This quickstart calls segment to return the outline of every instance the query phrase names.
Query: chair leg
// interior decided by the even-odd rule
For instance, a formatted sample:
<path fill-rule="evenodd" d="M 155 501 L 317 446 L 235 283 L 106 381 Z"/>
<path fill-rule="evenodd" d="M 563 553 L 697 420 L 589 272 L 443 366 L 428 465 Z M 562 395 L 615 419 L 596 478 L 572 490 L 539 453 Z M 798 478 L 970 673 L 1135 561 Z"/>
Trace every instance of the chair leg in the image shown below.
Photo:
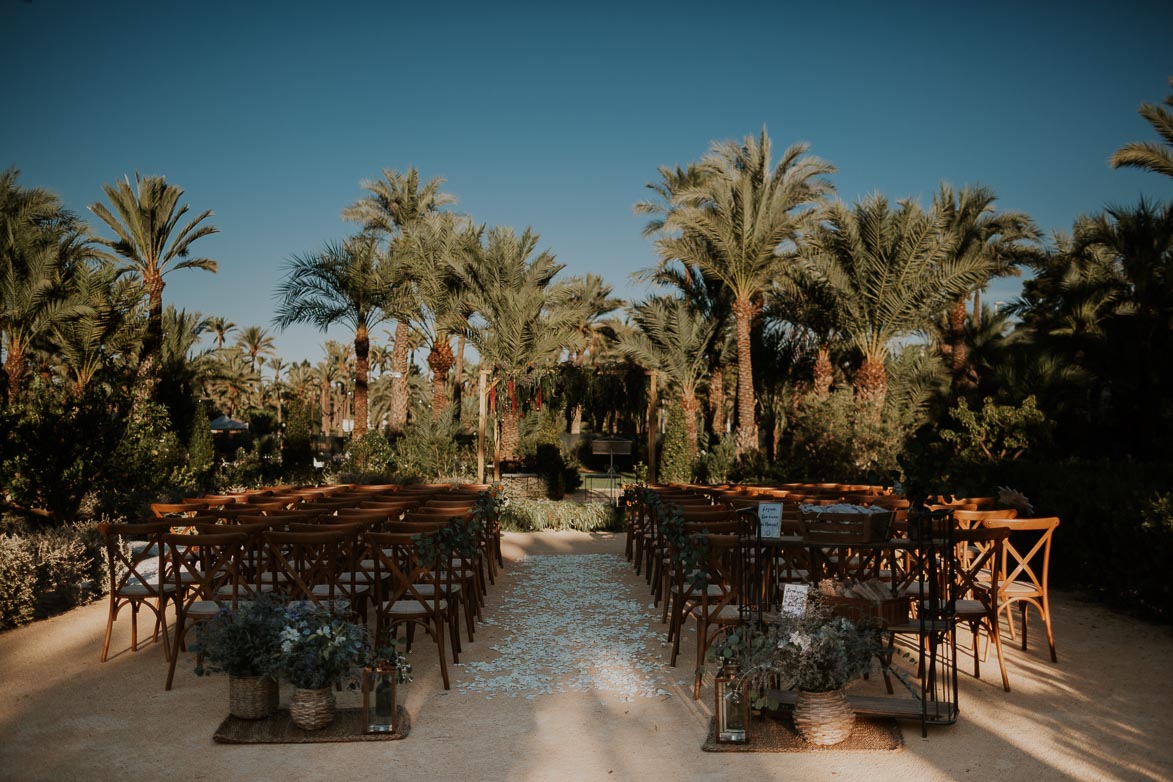
<path fill-rule="evenodd" d="M 1048 596 L 1044 594 L 1042 601 L 1043 608 L 1042 612 L 1048 643 L 1051 659 L 1053 663 L 1058 663 L 1057 654 L 1052 630 L 1051 615 Z"/>
<path fill-rule="evenodd" d="M 997 656 L 1005 692 L 1010 692 L 1011 690 L 1005 665 L 1003 651 L 997 619 L 997 613 L 995 612 L 992 619 L 990 629 L 990 633 L 994 641 Z"/>
<path fill-rule="evenodd" d="M 444 689 L 449 691 L 450 685 L 446 659 L 444 633 L 444 629 L 440 624 L 438 616 L 434 621 L 435 623 L 435 635 L 438 648 L 439 661 Z M 409 632 L 410 634 L 412 625 L 409 624 Z"/>
<path fill-rule="evenodd" d="M 168 691 L 172 690 L 173 679 L 185 628 L 185 616 L 181 610 L 177 616 L 176 625 L 176 641 L 174 649 L 169 661 L 168 673 L 166 681 L 165 690 Z"/>
<path fill-rule="evenodd" d="M 117 615 L 117 610 L 115 600 L 113 594 L 111 594 L 110 610 L 108 616 L 103 644 L 100 661 L 105 662 L 108 657 L 108 651 L 111 639 L 112 631 L 112 627 Z"/>

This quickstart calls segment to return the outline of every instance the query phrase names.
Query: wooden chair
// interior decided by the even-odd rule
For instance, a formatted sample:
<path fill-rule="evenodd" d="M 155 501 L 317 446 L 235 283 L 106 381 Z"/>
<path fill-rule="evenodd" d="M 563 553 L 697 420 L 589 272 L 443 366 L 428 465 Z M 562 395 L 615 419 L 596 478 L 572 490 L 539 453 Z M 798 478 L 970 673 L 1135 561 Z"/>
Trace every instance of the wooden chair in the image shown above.
<path fill-rule="evenodd" d="M 1054 532 L 1061 522 L 1058 516 L 1026 519 L 987 519 L 983 522 L 986 527 L 1008 530 L 1010 536 L 1004 547 L 1002 566 L 1003 579 L 999 586 L 999 607 L 1006 612 L 1011 638 L 1014 634 L 1014 624 L 1010 615 L 1011 607 L 1017 603 L 1021 611 L 1022 650 L 1027 649 L 1027 608 L 1032 605 L 1040 614 L 1044 622 L 1052 662 L 1058 662 L 1053 633 L 1048 588 L 1050 553 Z"/>
<path fill-rule="evenodd" d="M 150 503 L 150 509 L 152 514 L 155 518 L 176 517 L 193 516 L 208 509 L 208 503 L 203 501 L 196 502 L 166 503 Z"/>
<path fill-rule="evenodd" d="M 393 636 L 400 625 L 407 625 L 409 651 L 412 637 L 411 629 L 418 625 L 433 639 L 437 647 L 441 674 L 445 690 L 450 689 L 445 648 L 447 631 L 451 638 L 453 661 L 458 663 L 459 635 L 449 603 L 432 574 L 445 572 L 440 561 L 446 557 L 434 537 L 408 533 L 372 532 L 366 534 L 366 558 L 374 562 L 376 575 L 376 636 L 380 643 Z M 431 547 L 430 555 L 424 555 L 427 544 L 421 545 L 427 539 Z"/>
<path fill-rule="evenodd" d="M 218 614 L 222 606 L 236 607 L 240 598 L 241 572 L 240 566 L 248 536 L 242 531 L 210 534 L 169 534 L 164 537 L 172 565 L 173 585 L 181 597 L 177 602 L 177 614 L 174 646 L 172 646 L 165 689 L 170 691 L 180 650 L 184 648 L 184 639 L 187 631 L 196 623 L 210 620 Z"/>
<path fill-rule="evenodd" d="M 138 523 L 102 523 L 97 526 L 106 550 L 109 579 L 109 608 L 100 661 L 107 661 L 113 626 L 122 607 L 130 606 L 131 612 L 131 651 L 138 651 L 138 612 L 144 605 L 156 617 L 152 641 L 157 641 L 162 628 L 165 653 L 170 655 L 165 616 L 167 604 L 175 601 L 178 594 L 176 587 L 164 578 L 166 570 L 166 556 L 164 538 L 170 531 L 169 521 Z"/>
<path fill-rule="evenodd" d="M 955 508 L 953 513 L 954 521 L 959 528 L 968 529 L 982 526 L 986 520 L 995 519 L 1011 519 L 1016 518 L 1018 512 L 1014 509 L 988 509 L 984 510 Z"/>
<path fill-rule="evenodd" d="M 343 571 L 341 564 L 345 534 L 343 530 L 315 527 L 313 531 L 270 531 L 263 533 L 267 562 L 270 572 L 264 577 L 289 602 L 306 601 L 318 606 L 337 607 L 338 602 L 345 599 L 350 604 L 350 596 L 340 588 L 338 575 Z"/>
<path fill-rule="evenodd" d="M 957 621 L 969 626 L 973 639 L 974 676 L 980 679 L 980 658 L 978 648 L 980 629 L 985 628 L 996 649 L 1004 690 L 1009 693 L 1010 687 L 1006 671 L 999 629 L 1000 600 L 1000 585 L 1005 542 L 1009 535 L 1009 529 L 955 529 L 954 541 L 958 549 L 967 552 L 967 556 L 960 555 L 955 570 L 956 605 L 955 614 Z"/>

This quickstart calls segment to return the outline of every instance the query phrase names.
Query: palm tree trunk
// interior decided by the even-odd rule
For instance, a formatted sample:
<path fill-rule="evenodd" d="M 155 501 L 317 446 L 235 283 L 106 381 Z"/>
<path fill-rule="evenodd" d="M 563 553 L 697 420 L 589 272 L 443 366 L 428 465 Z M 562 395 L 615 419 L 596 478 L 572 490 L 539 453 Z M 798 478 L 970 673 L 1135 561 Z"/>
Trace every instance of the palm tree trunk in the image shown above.
<path fill-rule="evenodd" d="M 392 433 L 401 433 L 406 424 L 408 408 L 409 341 L 409 328 L 405 322 L 399 321 L 396 326 L 391 366 L 392 370 L 391 397 L 389 412 L 389 428 Z"/>
<path fill-rule="evenodd" d="M 321 419 L 322 436 L 327 436 L 330 431 L 330 427 L 332 423 L 332 412 L 330 402 L 332 396 L 330 383 L 323 382 L 320 393 L 319 400 Z"/>
<path fill-rule="evenodd" d="M 457 347 L 455 355 L 453 386 L 453 417 L 455 421 L 460 421 L 463 391 L 463 378 L 465 343 L 465 336 L 462 334 L 457 337 Z"/>
<path fill-rule="evenodd" d="M 711 431 L 715 438 L 719 439 L 724 436 L 726 427 L 725 408 L 724 366 L 718 362 L 711 370 L 708 387 L 708 404 L 711 421 Z"/>
<path fill-rule="evenodd" d="M 144 286 L 147 290 L 149 301 L 148 321 L 137 374 L 133 404 L 137 407 L 155 398 L 158 382 L 158 372 L 163 335 L 162 319 L 163 315 L 162 293 L 164 288 L 164 283 L 161 273 L 144 274 Z"/>
<path fill-rule="evenodd" d="M 23 377 L 26 370 L 27 362 L 22 345 L 10 344 L 7 356 L 4 362 L 4 371 L 7 377 L 7 398 L 10 403 L 15 403 L 19 398 L 22 392 Z"/>
<path fill-rule="evenodd" d="M 733 310 L 735 316 L 738 359 L 738 385 L 737 404 L 738 416 L 736 442 L 736 453 L 741 454 L 759 447 L 755 419 L 755 402 L 752 371 L 751 348 L 751 326 L 755 308 L 749 299 L 734 301 Z"/>
<path fill-rule="evenodd" d="M 949 315 L 949 322 L 951 353 L 951 371 L 952 383 L 954 390 L 958 390 L 964 385 L 965 381 L 967 358 L 967 348 L 965 340 L 966 298 L 964 294 L 954 302 Z"/>
<path fill-rule="evenodd" d="M 813 370 L 813 393 L 817 396 L 825 396 L 829 394 L 833 379 L 833 368 L 829 356 L 829 346 L 822 345 L 817 348 L 817 355 Z"/>
<path fill-rule="evenodd" d="M 369 335 L 365 325 L 360 325 L 357 330 L 354 343 L 355 357 L 354 424 L 353 434 L 357 437 L 364 435 L 368 430 L 367 418 L 368 414 L 368 395 L 369 355 L 370 348 Z"/>
<path fill-rule="evenodd" d="M 454 354 L 445 334 L 437 333 L 427 359 L 429 367 L 433 374 L 433 416 L 438 416 L 446 410 L 449 403 L 447 391 L 447 374 L 454 362 Z"/>
<path fill-rule="evenodd" d="M 503 411 L 500 438 L 500 452 L 499 461 L 516 461 L 519 444 L 520 410 L 510 401 Z"/>
<path fill-rule="evenodd" d="M 865 358 L 856 376 L 855 380 L 857 395 L 862 403 L 871 408 L 872 413 L 878 415 L 882 410 L 886 396 L 887 385 L 885 361 L 883 356 Z"/>

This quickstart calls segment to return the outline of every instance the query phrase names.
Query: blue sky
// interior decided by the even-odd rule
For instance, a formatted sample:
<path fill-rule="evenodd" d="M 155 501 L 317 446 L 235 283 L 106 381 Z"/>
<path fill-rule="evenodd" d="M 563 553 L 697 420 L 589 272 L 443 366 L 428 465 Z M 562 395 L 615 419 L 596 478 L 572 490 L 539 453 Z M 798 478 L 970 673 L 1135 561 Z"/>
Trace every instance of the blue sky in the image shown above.
<path fill-rule="evenodd" d="M 463 211 L 482 223 L 534 228 L 571 274 L 599 273 L 623 295 L 639 295 L 627 275 L 655 261 L 633 209 L 660 166 L 699 160 L 713 140 L 744 137 L 766 125 L 778 151 L 800 139 L 840 169 L 833 180 L 845 201 L 875 192 L 927 201 L 940 181 L 991 186 L 1002 208 L 1026 211 L 1046 230 L 1068 228 L 1075 217 L 1113 203 L 1173 197 L 1173 182 L 1159 175 L 1109 169 L 1105 159 L 1123 142 L 1156 138 L 1135 110 L 1165 97 L 1173 70 L 1173 3 L 738 3 L 318 3 L 1 0 L 0 63 L 5 111 L 0 127 L 0 166 L 21 168 L 23 185 L 49 187 L 77 212 L 103 197 L 101 186 L 133 172 L 160 174 L 184 188 L 193 213 L 211 208 L 221 233 L 197 243 L 200 254 L 219 260 L 219 274 L 183 270 L 168 277 L 165 301 L 244 324 L 271 327 L 273 297 L 285 260 L 352 232 L 339 212 L 362 195 L 359 180 L 415 165 L 424 177 L 443 176 Z M 297 326 L 276 337 L 285 359 L 320 358 L 321 333 Z M 992 289 L 988 300 L 1012 298 L 1013 282 Z"/>

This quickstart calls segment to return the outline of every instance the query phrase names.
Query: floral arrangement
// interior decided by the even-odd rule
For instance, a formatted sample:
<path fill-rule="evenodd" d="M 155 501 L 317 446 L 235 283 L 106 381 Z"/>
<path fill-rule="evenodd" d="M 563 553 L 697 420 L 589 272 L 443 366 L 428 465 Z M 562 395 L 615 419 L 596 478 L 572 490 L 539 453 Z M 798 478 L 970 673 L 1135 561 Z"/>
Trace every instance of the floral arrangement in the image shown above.
<path fill-rule="evenodd" d="M 296 605 L 285 609 L 284 625 L 279 634 L 279 649 L 276 659 L 275 671 L 299 688 L 308 689 L 321 689 L 342 678 L 368 659 L 370 651 L 370 639 L 365 626 L 349 621 L 340 612 L 319 606 Z"/>
<path fill-rule="evenodd" d="M 828 692 L 840 689 L 869 670 L 874 656 L 880 650 L 878 636 L 874 626 L 856 623 L 844 617 L 832 616 L 815 599 L 808 607 L 806 614 L 799 617 L 784 615 L 769 625 L 757 627 L 749 626 L 735 628 L 710 648 L 709 659 L 724 665 L 739 665 L 739 684 L 752 693 L 761 693 L 768 683 L 779 680 L 789 687 L 812 692 Z M 756 697 L 755 706 L 777 706 Z"/>
<path fill-rule="evenodd" d="M 280 648 L 280 634 L 285 625 L 284 607 L 269 595 L 263 595 L 257 600 L 239 603 L 235 609 L 224 607 L 211 620 L 196 625 L 196 641 L 191 648 L 198 653 L 195 672 L 198 676 L 221 671 L 233 676 L 242 677 L 266 675 L 272 673 Z"/>

